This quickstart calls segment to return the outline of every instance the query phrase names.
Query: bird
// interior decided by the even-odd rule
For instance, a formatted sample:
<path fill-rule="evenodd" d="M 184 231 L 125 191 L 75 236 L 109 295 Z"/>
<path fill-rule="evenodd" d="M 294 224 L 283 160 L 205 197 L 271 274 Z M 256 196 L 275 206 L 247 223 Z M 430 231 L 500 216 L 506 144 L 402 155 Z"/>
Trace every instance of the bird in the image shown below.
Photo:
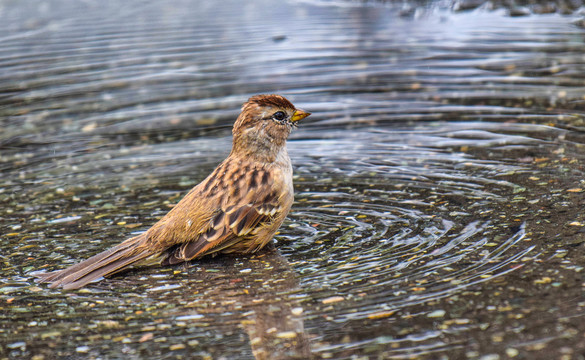
<path fill-rule="evenodd" d="M 298 126 L 298 122 L 312 113 L 294 107 L 291 102 L 281 95 L 254 95 L 244 103 L 232 129 L 233 140 L 230 155 L 214 169 L 209 176 L 193 188 L 161 219 L 144 232 L 83 261 L 64 269 L 35 275 L 42 283 L 50 283 L 49 288 L 77 289 L 131 267 L 156 265 L 167 266 L 222 253 L 245 254 L 257 252 L 270 242 L 290 211 L 294 198 L 292 166 L 285 143 L 292 130 Z"/>

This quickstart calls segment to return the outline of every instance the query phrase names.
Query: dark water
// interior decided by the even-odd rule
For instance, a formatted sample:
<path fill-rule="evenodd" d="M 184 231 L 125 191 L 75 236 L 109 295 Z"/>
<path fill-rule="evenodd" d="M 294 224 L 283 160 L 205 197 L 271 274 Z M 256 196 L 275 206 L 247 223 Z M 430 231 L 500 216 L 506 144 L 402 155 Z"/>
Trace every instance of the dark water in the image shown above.
<path fill-rule="evenodd" d="M 585 353 L 584 235 L 585 217 L 584 150 L 585 34 L 577 15 L 548 14 L 512 17 L 507 10 L 454 12 L 441 1 L 415 5 L 321 1 L 255 2 L 80 2 L 64 0 L 40 4 L 34 1 L 0 1 L 0 325 L 0 358 L 199 359 L 584 359 Z M 148 228 L 230 152 L 230 128 L 242 102 L 255 93 L 281 93 L 314 115 L 293 134 L 288 144 L 295 170 L 296 201 L 272 248 L 251 257 L 218 257 L 176 267 L 135 270 L 79 291 L 65 292 L 34 283 L 30 272 L 64 268 Z"/>

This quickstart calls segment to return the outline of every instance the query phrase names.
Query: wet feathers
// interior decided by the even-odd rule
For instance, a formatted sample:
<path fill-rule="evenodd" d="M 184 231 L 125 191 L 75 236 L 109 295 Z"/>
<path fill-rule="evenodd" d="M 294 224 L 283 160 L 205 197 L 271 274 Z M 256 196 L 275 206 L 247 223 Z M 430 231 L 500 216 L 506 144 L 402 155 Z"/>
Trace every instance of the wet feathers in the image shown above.
<path fill-rule="evenodd" d="M 310 114 L 296 108 L 284 97 L 277 95 L 258 95 L 249 99 L 243 106 L 233 128 L 233 144 L 231 153 L 208 177 L 195 187 L 165 216 L 145 232 L 88 259 L 63 270 L 35 275 L 43 282 L 50 282 L 52 287 L 62 286 L 66 289 L 79 288 L 99 278 L 113 274 L 131 266 L 157 264 L 174 264 L 199 258 L 206 255 L 218 253 L 250 253 L 259 250 L 269 242 L 286 217 L 293 202 L 292 169 L 286 146 L 286 140 L 297 121 Z M 274 116 L 279 111 L 284 112 L 286 117 L 282 121 L 282 114 Z"/>

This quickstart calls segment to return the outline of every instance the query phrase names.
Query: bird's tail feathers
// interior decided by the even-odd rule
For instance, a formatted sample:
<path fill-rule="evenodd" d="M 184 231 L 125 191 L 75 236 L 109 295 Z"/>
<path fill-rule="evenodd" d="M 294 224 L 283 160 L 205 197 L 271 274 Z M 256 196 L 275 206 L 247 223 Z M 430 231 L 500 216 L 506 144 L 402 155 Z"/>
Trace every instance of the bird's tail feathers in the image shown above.
<path fill-rule="evenodd" d="M 147 250 L 147 247 L 140 246 L 146 239 L 145 234 L 141 234 L 109 249 L 68 268 L 48 273 L 43 273 L 34 275 L 42 282 L 46 282 L 51 283 L 50 287 L 53 288 L 61 286 L 65 289 L 76 289 L 82 287 L 91 282 L 102 277 L 114 274 L 147 258 L 153 256 L 152 252 Z"/>

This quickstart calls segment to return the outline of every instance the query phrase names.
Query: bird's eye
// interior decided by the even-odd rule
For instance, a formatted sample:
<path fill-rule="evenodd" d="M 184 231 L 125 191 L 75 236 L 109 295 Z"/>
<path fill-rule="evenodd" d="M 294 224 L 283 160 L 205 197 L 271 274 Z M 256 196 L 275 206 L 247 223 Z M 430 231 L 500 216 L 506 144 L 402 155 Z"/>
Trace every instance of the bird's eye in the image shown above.
<path fill-rule="evenodd" d="M 282 111 L 279 111 L 273 114 L 273 119 L 280 121 L 284 120 L 286 118 L 286 114 Z"/>

